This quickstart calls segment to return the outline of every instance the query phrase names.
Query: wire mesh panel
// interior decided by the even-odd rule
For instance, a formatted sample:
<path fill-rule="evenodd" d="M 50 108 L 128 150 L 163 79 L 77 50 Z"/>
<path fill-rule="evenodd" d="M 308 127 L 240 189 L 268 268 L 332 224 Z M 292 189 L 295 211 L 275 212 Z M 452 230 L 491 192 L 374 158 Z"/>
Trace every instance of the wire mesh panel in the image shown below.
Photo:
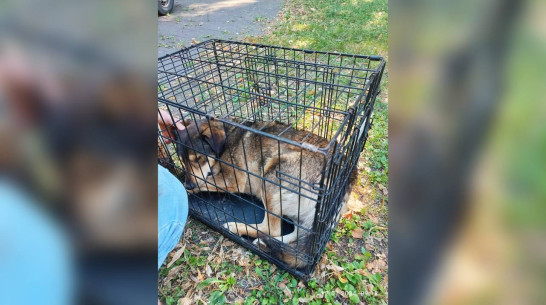
<path fill-rule="evenodd" d="M 210 40 L 160 58 L 158 62 L 158 101 L 161 119 L 174 121 L 158 132 L 159 162 L 182 180 L 189 194 L 190 210 L 191 215 L 282 268 L 303 279 L 308 279 L 338 222 L 343 201 L 354 174 L 358 158 L 364 146 L 371 123 L 374 102 L 378 93 L 385 62 L 379 57 L 311 51 L 219 40 Z"/>

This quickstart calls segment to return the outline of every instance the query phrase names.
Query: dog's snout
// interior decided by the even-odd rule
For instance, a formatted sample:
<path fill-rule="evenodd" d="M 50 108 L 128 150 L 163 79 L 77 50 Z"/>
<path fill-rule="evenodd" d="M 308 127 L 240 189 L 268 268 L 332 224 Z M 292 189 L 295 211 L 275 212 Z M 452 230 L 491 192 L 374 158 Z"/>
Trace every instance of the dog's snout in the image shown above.
<path fill-rule="evenodd" d="M 186 181 L 184 184 L 185 188 L 188 190 L 193 190 L 197 185 L 191 181 Z"/>

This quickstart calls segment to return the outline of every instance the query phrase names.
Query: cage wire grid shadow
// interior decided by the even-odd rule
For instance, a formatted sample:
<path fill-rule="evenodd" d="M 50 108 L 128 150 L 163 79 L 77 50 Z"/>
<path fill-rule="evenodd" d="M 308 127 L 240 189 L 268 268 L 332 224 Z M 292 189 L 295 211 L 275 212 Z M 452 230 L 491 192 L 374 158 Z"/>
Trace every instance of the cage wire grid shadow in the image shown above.
<path fill-rule="evenodd" d="M 170 116 L 174 122 L 186 126 L 180 130 L 171 125 L 158 132 L 158 162 L 183 181 L 189 195 L 190 215 L 299 278 L 308 281 L 340 217 L 343 201 L 360 154 L 364 147 L 372 120 L 373 109 L 385 65 L 383 58 L 376 56 L 365 56 L 295 49 L 221 40 L 209 40 L 162 57 L 158 59 L 158 107 Z"/>

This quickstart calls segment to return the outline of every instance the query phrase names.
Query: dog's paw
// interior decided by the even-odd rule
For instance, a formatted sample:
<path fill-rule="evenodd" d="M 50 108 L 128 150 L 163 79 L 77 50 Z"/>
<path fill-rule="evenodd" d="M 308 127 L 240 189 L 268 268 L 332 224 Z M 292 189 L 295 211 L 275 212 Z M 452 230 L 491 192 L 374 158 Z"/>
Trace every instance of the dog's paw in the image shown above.
<path fill-rule="evenodd" d="M 256 238 L 252 243 L 260 249 L 263 250 L 267 251 L 268 249 L 268 247 L 266 243 L 260 238 Z"/>
<path fill-rule="evenodd" d="M 239 223 L 235 222 L 228 222 L 224 224 L 223 223 L 223 227 L 231 232 L 235 234 L 239 234 L 239 235 L 243 232 L 244 228 L 244 224 Z"/>

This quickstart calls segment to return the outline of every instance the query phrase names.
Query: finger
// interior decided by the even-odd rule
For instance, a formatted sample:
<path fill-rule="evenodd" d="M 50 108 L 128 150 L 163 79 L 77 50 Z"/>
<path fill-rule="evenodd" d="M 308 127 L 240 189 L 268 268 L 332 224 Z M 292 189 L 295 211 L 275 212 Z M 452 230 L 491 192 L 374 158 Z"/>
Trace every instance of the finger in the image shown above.
<path fill-rule="evenodd" d="M 173 124 L 173 121 L 171 116 L 167 111 L 163 110 L 160 109 L 158 115 L 158 122 L 163 125 L 165 126 Z"/>
<path fill-rule="evenodd" d="M 180 130 L 184 130 L 186 128 L 184 124 L 181 122 L 177 122 L 176 125 L 177 129 Z"/>

